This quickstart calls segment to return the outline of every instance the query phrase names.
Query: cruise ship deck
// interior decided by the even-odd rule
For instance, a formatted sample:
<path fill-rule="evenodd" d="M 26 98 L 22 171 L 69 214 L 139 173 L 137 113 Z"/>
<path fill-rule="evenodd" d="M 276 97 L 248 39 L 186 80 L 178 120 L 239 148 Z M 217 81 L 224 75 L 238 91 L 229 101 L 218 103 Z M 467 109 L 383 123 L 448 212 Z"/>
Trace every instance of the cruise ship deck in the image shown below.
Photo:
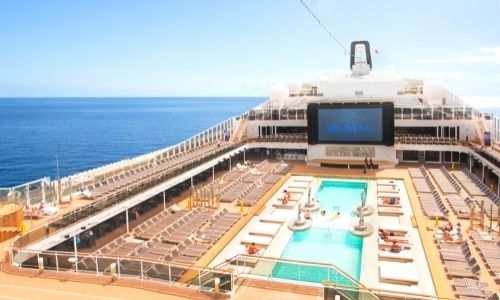
<path fill-rule="evenodd" d="M 56 180 L 45 178 L 19 186 L 0 189 L 2 249 L 1 298 L 56 299 L 65 297 L 124 299 L 141 297 L 210 299 L 214 298 L 253 299 L 497 299 L 500 280 L 499 206 L 500 202 L 500 119 L 471 107 L 449 92 L 433 84 L 403 80 L 372 71 L 368 41 L 359 41 L 352 44 L 351 72 L 329 80 L 275 88 L 267 102 L 241 115 L 226 120 L 179 144 L 147 154 Z"/>

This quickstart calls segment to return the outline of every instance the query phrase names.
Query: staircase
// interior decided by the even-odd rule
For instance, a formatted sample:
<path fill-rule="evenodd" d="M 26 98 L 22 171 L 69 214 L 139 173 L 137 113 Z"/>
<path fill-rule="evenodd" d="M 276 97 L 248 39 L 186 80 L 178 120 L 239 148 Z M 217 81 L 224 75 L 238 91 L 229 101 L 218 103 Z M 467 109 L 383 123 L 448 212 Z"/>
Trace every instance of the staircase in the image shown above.
<path fill-rule="evenodd" d="M 232 143 L 232 144 L 240 142 L 245 136 L 246 138 L 247 119 L 244 119 L 242 118 L 239 123 L 239 126 L 230 138 L 230 143 Z"/>
<path fill-rule="evenodd" d="M 484 132 L 488 131 L 488 129 L 483 119 L 479 119 L 474 122 L 477 136 L 479 137 L 480 144 L 483 145 L 484 145 Z"/>

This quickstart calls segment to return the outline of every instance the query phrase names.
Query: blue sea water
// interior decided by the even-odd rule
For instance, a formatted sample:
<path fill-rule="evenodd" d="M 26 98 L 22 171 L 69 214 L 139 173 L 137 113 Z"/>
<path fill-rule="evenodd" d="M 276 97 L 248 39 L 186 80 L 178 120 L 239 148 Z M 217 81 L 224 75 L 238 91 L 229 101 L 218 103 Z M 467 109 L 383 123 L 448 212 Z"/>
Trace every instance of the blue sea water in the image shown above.
<path fill-rule="evenodd" d="M 56 174 L 56 155 L 58 155 L 61 176 L 69 175 L 123 159 L 143 154 L 178 143 L 228 118 L 239 114 L 265 101 L 265 98 L 17 98 L 13 99 L 3 98 L 0 102 L 0 187 L 9 187 L 47 176 L 54 178 Z"/>

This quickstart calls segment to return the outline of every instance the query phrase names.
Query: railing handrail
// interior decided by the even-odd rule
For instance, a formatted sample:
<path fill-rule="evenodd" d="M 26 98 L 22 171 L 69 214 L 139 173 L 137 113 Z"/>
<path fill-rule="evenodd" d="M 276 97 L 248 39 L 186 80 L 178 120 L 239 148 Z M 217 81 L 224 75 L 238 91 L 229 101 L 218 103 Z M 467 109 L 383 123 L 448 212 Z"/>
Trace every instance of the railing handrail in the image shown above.
<path fill-rule="evenodd" d="M 303 265 L 316 266 L 330 268 L 332 268 L 353 282 L 358 286 L 367 288 L 363 284 L 341 269 L 334 264 L 328 263 L 314 262 L 299 260 L 295 260 L 282 258 L 278 258 L 265 256 L 259 256 L 244 254 L 238 254 L 230 260 L 226 260 L 225 263 L 227 264 L 237 259 L 242 258 L 251 258 L 252 260 L 263 261 L 267 261 L 287 263 L 291 263 Z"/>
<path fill-rule="evenodd" d="M 80 259 L 89 257 L 96 257 L 103 258 L 116 259 L 122 261 L 126 260 L 131 261 L 141 261 L 151 263 L 169 264 L 173 266 L 185 267 L 189 267 L 189 269 L 206 270 L 215 272 L 228 274 L 232 274 L 232 272 L 226 270 L 213 268 L 209 267 L 204 267 L 193 265 L 187 263 L 177 262 L 161 261 L 145 258 L 138 256 L 118 256 L 110 254 L 99 254 L 83 252 L 80 251 L 76 253 L 76 255 L 79 259 L 77 262 L 80 262 Z M 75 254 L 75 252 L 62 251 L 48 250 L 29 250 L 13 246 L 10 250 L 12 252 L 27 252 L 33 254 L 43 254 L 60 255 L 75 256 Z"/>
<path fill-rule="evenodd" d="M 328 281 L 323 281 L 322 283 L 324 286 L 341 289 L 342 290 L 347 290 L 357 292 L 363 292 L 367 291 L 374 294 L 383 293 L 390 294 L 393 296 L 408 296 L 413 298 L 417 297 L 420 299 L 427 299 L 452 300 L 456 298 L 439 297 L 435 295 L 430 295 L 422 293 L 416 293 L 400 291 L 395 291 L 386 289 L 376 288 L 372 288 L 366 287 L 366 289 L 354 289 L 350 286 L 346 286 L 339 284 L 335 284 Z"/>

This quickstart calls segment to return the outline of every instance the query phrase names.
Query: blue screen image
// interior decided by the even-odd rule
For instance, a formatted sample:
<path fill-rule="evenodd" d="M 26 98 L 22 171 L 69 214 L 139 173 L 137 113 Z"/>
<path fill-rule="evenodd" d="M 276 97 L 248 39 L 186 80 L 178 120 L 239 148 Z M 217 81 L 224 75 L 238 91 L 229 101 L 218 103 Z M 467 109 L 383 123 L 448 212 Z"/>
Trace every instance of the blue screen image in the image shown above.
<path fill-rule="evenodd" d="M 382 107 L 357 108 L 320 108 L 318 111 L 318 140 L 326 142 L 383 142 L 382 127 Z"/>

